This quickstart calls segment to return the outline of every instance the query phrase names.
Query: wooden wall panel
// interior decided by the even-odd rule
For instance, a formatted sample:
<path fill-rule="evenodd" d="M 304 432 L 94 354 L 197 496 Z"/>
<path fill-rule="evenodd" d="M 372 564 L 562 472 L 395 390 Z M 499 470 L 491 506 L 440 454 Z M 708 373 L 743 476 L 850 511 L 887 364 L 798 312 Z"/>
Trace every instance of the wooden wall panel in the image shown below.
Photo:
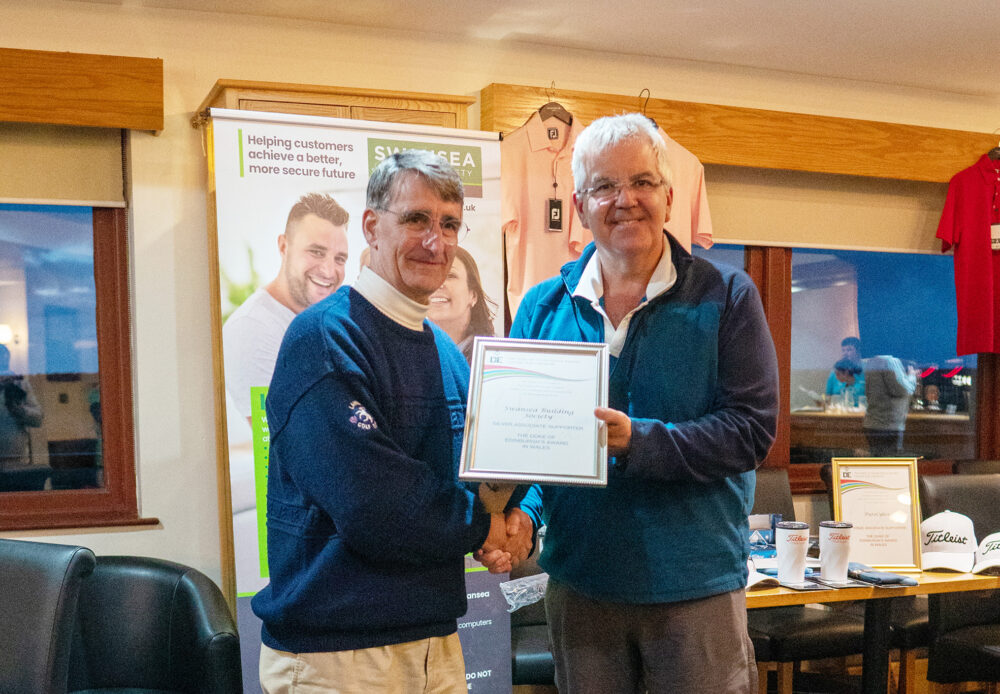
<path fill-rule="evenodd" d="M 763 464 L 773 467 L 788 467 L 790 459 L 790 396 L 787 382 L 790 372 L 791 288 L 791 250 L 782 248 L 747 247 L 745 251 L 747 272 L 758 287 L 777 355 L 779 380 L 779 416 L 774 444 Z"/>
<path fill-rule="evenodd" d="M 101 127 L 158 131 L 163 129 L 163 62 L 159 59 L 0 48 L 0 120 L 6 121 Z"/>
<path fill-rule="evenodd" d="M 586 92 L 492 83 L 481 91 L 481 129 L 507 133 L 522 125 L 536 108 L 555 99 L 586 124 L 600 116 L 643 109 L 675 139 L 705 163 L 946 183 L 955 173 L 975 163 L 980 156 L 998 143 L 996 135 L 918 126 L 726 106 Z"/>
<path fill-rule="evenodd" d="M 998 412 L 1000 405 L 1000 355 L 991 353 L 979 353 L 977 357 L 977 410 L 975 415 L 977 430 L 977 455 L 978 459 L 995 460 L 1000 459 L 1000 422 Z"/>

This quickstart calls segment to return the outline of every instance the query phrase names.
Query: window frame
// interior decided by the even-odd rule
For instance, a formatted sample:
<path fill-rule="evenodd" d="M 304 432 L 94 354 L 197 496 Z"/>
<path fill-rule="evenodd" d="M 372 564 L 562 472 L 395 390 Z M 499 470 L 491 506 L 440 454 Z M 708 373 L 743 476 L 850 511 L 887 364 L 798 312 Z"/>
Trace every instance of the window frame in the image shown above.
<path fill-rule="evenodd" d="M 93 208 L 94 265 L 100 389 L 101 393 L 104 484 L 102 488 L 92 489 L 6 492 L 0 493 L 0 530 L 75 528 L 158 523 L 157 519 L 139 519 L 135 459 L 133 393 L 132 387 L 129 246 L 126 212 L 125 208 Z"/>
<path fill-rule="evenodd" d="M 821 477 L 822 462 L 790 465 L 791 297 L 791 274 L 792 247 L 744 246 L 745 269 L 758 287 L 778 357 L 780 392 L 779 415 L 776 440 L 763 465 L 788 469 L 793 493 L 826 493 L 826 486 Z M 989 353 L 978 353 L 977 360 L 976 408 L 980 415 L 976 419 L 976 458 L 981 459 L 1000 459 L 1000 421 L 986 414 L 1000 410 L 1000 355 Z M 935 474 L 952 472 L 953 460 L 918 461 L 920 472 Z"/>

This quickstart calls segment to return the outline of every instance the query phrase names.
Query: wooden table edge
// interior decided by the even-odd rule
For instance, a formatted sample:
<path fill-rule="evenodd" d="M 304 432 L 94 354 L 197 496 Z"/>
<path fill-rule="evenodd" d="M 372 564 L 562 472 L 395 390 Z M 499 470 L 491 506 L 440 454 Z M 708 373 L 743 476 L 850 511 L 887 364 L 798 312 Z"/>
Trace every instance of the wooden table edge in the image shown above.
<path fill-rule="evenodd" d="M 781 587 L 746 591 L 747 609 L 795 605 L 889 598 L 902 596 L 995 589 L 1000 588 L 1000 577 L 965 573 L 923 572 L 911 575 L 919 582 L 917 586 L 887 587 L 868 587 L 798 591 Z"/>

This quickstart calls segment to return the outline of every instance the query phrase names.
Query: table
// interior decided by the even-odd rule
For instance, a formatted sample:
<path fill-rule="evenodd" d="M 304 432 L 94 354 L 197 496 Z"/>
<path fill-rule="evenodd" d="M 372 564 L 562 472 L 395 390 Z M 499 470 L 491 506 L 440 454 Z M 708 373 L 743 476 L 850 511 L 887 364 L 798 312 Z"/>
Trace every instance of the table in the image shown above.
<path fill-rule="evenodd" d="M 894 597 L 996 589 L 1000 588 L 1000 577 L 936 572 L 924 572 L 911 575 L 918 580 L 918 585 L 890 588 L 868 587 L 806 591 L 796 591 L 784 588 L 774 588 L 750 591 L 746 593 L 748 609 L 767 607 L 862 600 L 865 604 L 864 633 L 862 672 L 862 691 L 866 694 L 886 694 L 888 688 L 890 599 Z"/>

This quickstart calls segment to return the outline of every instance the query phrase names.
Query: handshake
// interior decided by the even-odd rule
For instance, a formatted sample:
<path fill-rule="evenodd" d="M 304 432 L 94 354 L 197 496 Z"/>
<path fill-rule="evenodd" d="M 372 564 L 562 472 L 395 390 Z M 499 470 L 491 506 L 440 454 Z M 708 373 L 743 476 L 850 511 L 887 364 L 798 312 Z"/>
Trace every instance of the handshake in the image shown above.
<path fill-rule="evenodd" d="M 474 552 L 473 557 L 481 563 L 492 573 L 507 573 L 528 557 L 532 547 L 533 523 L 528 515 L 519 509 L 515 508 L 503 513 L 492 513 L 489 533 L 481 548 Z"/>

